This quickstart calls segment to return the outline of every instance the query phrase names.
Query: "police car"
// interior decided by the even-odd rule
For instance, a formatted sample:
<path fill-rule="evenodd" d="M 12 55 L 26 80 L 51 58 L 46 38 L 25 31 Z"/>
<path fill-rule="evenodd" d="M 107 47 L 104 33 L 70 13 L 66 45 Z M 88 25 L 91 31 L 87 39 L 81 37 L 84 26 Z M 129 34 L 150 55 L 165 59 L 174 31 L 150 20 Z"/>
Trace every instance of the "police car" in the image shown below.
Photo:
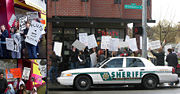
<path fill-rule="evenodd" d="M 156 66 L 148 60 L 144 58 L 138 57 L 114 57 L 107 59 L 99 64 L 98 63 L 96 67 L 92 68 L 88 68 L 76 69 L 64 71 L 61 74 L 61 76 L 57 78 L 57 80 L 61 85 L 72 86 L 77 89 L 80 90 L 86 90 L 90 89 L 91 86 L 98 85 L 132 85 L 130 84 L 136 85 L 140 85 L 144 87 L 144 88 L 151 89 L 156 88 L 157 85 L 161 83 L 171 83 L 171 82 L 175 83 L 179 82 L 177 73 L 176 75 L 175 73 L 175 69 L 173 67 L 163 66 Z"/>

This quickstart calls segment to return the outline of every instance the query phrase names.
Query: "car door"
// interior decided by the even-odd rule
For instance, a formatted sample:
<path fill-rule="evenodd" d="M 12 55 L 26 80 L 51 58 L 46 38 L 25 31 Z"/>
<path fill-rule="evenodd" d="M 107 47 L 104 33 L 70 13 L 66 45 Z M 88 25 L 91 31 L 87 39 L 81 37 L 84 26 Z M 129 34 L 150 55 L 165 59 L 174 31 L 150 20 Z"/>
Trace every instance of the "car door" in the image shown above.
<path fill-rule="evenodd" d="M 111 60 L 107 61 L 107 63 L 105 63 L 105 64 L 101 66 L 101 69 L 104 71 L 100 74 L 102 79 L 102 84 L 120 84 L 125 82 L 123 81 L 125 80 L 121 79 L 121 72 L 123 71 L 124 59 L 122 58 L 113 58 L 115 59 L 109 59 Z"/>
<path fill-rule="evenodd" d="M 145 70 L 145 66 L 141 59 L 137 58 L 126 58 L 125 61 L 125 68 L 124 69 L 126 78 L 125 76 L 124 81 L 124 83 L 141 83 L 141 79 L 143 75 L 143 71 Z"/>

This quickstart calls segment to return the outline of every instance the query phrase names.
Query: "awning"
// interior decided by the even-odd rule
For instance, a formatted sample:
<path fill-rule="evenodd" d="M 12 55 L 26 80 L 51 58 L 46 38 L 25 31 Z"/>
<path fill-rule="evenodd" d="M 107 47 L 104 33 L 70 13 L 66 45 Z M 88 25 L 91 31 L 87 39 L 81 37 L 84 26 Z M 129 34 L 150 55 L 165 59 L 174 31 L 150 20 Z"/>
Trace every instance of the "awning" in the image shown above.
<path fill-rule="evenodd" d="M 30 6 L 34 7 L 45 12 L 46 12 L 46 5 L 45 0 L 25 0 L 25 3 Z"/>

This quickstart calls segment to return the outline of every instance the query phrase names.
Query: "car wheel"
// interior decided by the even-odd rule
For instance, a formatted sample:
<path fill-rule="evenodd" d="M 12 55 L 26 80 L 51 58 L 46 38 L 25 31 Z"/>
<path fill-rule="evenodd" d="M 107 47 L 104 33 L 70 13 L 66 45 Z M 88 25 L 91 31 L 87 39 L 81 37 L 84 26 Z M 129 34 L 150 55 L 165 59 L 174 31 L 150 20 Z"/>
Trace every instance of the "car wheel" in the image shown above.
<path fill-rule="evenodd" d="M 144 87 L 144 88 L 149 89 L 153 89 L 157 87 L 158 82 L 158 78 L 157 77 L 153 75 L 148 75 L 150 76 L 145 76 L 143 79 L 143 83 L 142 83 Z"/>
<path fill-rule="evenodd" d="M 87 76 L 79 76 L 75 79 L 75 83 L 74 87 L 78 90 L 84 91 L 90 89 L 91 83 L 91 79 Z"/>

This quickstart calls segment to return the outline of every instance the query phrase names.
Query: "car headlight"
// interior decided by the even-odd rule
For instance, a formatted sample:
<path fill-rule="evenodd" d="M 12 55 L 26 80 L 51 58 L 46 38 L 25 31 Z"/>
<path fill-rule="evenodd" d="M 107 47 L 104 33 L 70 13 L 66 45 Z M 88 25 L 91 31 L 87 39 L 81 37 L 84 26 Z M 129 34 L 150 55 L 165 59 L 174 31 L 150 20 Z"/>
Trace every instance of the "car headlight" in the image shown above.
<path fill-rule="evenodd" d="M 63 73 L 62 72 L 61 77 L 69 77 L 73 75 L 70 73 Z"/>

